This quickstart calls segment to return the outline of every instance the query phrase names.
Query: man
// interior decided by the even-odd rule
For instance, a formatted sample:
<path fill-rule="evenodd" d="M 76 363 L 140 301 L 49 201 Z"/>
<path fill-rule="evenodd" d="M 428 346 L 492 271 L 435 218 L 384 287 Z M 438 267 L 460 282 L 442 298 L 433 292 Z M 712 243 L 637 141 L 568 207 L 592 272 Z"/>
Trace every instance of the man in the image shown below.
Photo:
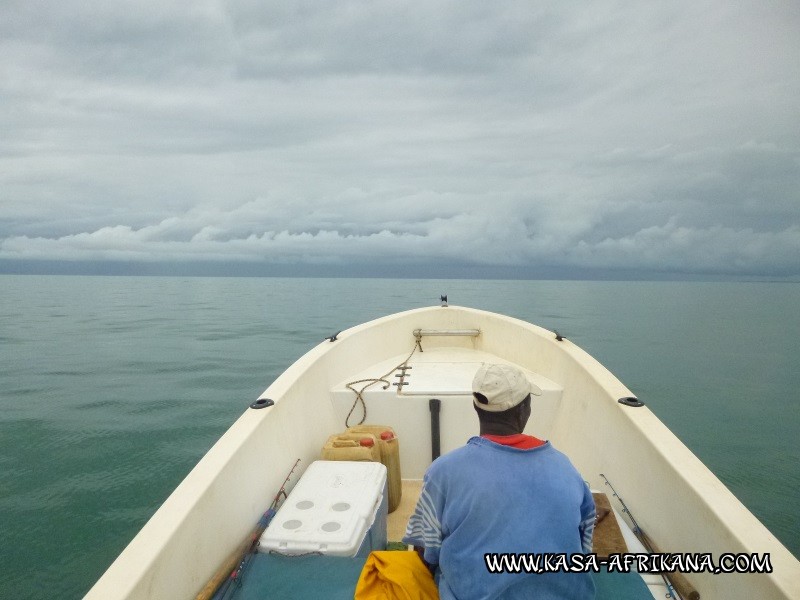
<path fill-rule="evenodd" d="M 465 446 L 443 455 L 431 464 L 424 477 L 422 491 L 414 513 L 409 520 L 404 542 L 415 546 L 434 573 L 442 600 L 503 599 L 589 599 L 594 597 L 594 587 L 590 573 L 491 573 L 484 558 L 485 554 L 591 553 L 595 513 L 593 498 L 585 482 L 566 456 L 555 449 L 550 443 L 522 433 L 531 413 L 531 385 L 521 371 L 509 365 L 483 364 L 473 379 L 473 403 L 480 422 L 480 437 L 472 437 Z"/>

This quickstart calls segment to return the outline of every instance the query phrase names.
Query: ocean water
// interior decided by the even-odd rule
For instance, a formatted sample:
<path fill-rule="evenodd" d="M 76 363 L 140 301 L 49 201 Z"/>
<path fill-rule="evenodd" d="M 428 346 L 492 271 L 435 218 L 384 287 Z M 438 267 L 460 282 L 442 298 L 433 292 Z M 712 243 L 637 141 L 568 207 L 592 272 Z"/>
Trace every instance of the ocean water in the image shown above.
<path fill-rule="evenodd" d="M 393 312 L 438 303 L 439 293 L 448 293 L 451 303 L 502 312 L 561 332 L 615 372 L 796 556 L 800 554 L 800 522 L 797 501 L 800 496 L 800 283 L 750 283 L 522 281 L 24 276 L 0 276 L 0 598 L 80 598 L 217 438 L 285 368 L 324 337 L 355 324 Z"/>

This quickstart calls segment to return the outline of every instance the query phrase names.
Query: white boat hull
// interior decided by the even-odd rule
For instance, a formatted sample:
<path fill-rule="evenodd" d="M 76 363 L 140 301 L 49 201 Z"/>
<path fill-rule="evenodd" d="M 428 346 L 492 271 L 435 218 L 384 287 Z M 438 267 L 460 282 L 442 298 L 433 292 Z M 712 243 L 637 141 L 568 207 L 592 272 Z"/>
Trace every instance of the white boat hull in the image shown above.
<path fill-rule="evenodd" d="M 403 387 L 375 385 L 364 392 L 369 422 L 393 425 L 402 443 L 401 465 L 404 478 L 420 478 L 431 459 L 428 402 L 433 396 L 442 400 L 442 452 L 461 445 L 478 430 L 468 390 L 472 366 L 485 360 L 513 362 L 525 370 L 543 393 L 535 398 L 528 432 L 550 440 L 571 459 L 592 488 L 609 491 L 601 473 L 611 481 L 641 526 L 664 552 L 769 554 L 773 574 L 696 574 L 687 576 L 703 598 L 800 598 L 800 563 L 646 407 L 623 407 L 617 400 L 634 395 L 608 371 L 569 340 L 557 341 L 551 332 L 509 317 L 453 306 L 414 310 L 379 319 L 340 333 L 336 341 L 324 341 L 290 366 L 261 396 L 275 400 L 274 407 L 246 411 L 196 466 L 85 597 L 91 599 L 192 598 L 254 526 L 298 457 L 305 465 L 316 459 L 327 436 L 344 428 L 344 420 L 356 397 L 346 383 L 383 374 L 406 358 L 415 346 L 414 329 L 480 330 L 480 336 L 426 336 L 410 362 L 417 370 Z"/>

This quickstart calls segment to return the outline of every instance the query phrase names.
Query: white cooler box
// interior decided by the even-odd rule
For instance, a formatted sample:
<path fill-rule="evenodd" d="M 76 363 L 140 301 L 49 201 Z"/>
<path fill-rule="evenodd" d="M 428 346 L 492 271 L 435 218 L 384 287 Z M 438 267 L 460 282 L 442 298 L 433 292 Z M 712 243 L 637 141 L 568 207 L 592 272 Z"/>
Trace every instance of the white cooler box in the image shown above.
<path fill-rule="evenodd" d="M 326 555 L 351 557 L 366 554 L 374 550 L 385 550 L 387 543 L 387 495 L 386 491 L 387 471 L 383 464 L 375 462 L 321 461 L 314 462 L 308 467 L 260 538 L 259 552 L 291 555 L 318 553 Z"/>

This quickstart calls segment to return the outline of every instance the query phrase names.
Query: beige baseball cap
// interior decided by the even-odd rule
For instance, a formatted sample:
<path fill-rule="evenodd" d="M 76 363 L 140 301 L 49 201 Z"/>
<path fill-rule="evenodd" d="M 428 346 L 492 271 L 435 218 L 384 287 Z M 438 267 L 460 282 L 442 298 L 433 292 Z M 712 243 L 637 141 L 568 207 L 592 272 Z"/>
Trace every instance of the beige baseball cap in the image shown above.
<path fill-rule="evenodd" d="M 483 363 L 476 373 L 472 383 L 473 395 L 473 403 L 480 409 L 491 412 L 501 412 L 517 406 L 530 394 L 541 395 L 541 390 L 532 386 L 525 375 L 518 368 L 505 364 L 493 364 Z M 479 397 L 485 398 L 487 402 L 479 401 Z"/>

